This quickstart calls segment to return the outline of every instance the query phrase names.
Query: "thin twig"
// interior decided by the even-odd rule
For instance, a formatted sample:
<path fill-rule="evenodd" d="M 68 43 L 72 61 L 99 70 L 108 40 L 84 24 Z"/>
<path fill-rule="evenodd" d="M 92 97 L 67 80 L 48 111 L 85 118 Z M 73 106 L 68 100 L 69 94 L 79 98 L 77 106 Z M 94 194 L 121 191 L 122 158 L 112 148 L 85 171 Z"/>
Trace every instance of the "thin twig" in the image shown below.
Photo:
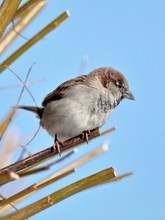
<path fill-rule="evenodd" d="M 15 24 L 13 19 L 12 22 L 12 27 L 9 31 L 4 37 L 5 39 L 6 37 L 9 33 L 9 41 L 6 43 L 5 48 L 2 49 L 2 52 L 0 51 L 2 54 L 7 48 L 8 47 L 9 47 L 11 43 L 15 40 L 15 38 L 19 36 L 25 40 L 27 41 L 30 39 L 28 38 L 22 34 L 21 33 L 26 26 L 22 27 L 21 30 L 17 31 L 17 25 L 19 25 L 19 22 L 20 24 L 22 19 L 21 19 L 16 23 Z M 12 37 L 11 41 L 10 39 L 10 34 Z M 3 46 L 5 45 L 3 44 L 2 44 Z M 14 35 L 16 36 L 13 36 Z"/>
<path fill-rule="evenodd" d="M 26 172 L 19 173 L 20 178 L 21 177 L 29 175 L 38 173 L 42 171 L 44 171 L 50 169 L 50 167 L 65 160 L 66 159 L 67 159 L 76 152 L 74 151 L 76 150 L 72 150 L 72 151 L 68 153 L 64 156 L 59 159 L 57 159 L 57 160 L 50 163 L 42 167 L 36 168 L 29 171 L 24 171 Z"/>
<path fill-rule="evenodd" d="M 112 128 L 111 128 L 101 133 L 101 136 L 103 136 L 116 130 L 116 128 L 114 127 Z"/>
<path fill-rule="evenodd" d="M 11 202 L 7 203 L 12 207 L 17 211 L 18 211 L 17 207 Z M 6 199 L 1 193 L 0 196 L 3 200 L 1 201 L 5 201 Z"/>
<path fill-rule="evenodd" d="M 26 86 L 27 81 L 33 66 L 35 65 L 33 63 L 32 65 L 29 69 L 24 82 L 23 81 L 23 86 L 19 97 L 16 104 L 16 108 L 17 108 L 21 99 L 23 93 Z M 15 72 L 13 71 L 12 71 L 13 73 Z M 19 76 L 16 74 L 15 74 L 15 75 Z"/>
<path fill-rule="evenodd" d="M 40 181 L 42 182 L 40 183 L 49 181 L 49 179 L 55 178 L 57 176 L 62 174 L 63 173 L 67 172 L 69 170 L 73 169 L 77 168 L 76 169 L 84 164 L 85 164 L 101 154 L 106 152 L 108 150 L 108 146 L 104 145 L 101 145 L 101 146 L 97 148 L 89 153 L 74 161 L 58 171 L 49 176 L 42 181 Z"/>
<path fill-rule="evenodd" d="M 112 182 L 116 182 L 121 180 L 125 178 L 133 175 L 133 173 L 131 172 L 123 174 L 122 175 L 116 176 L 113 178 L 109 180 L 104 181 L 101 183 L 93 187 L 97 187 L 103 185 L 108 184 Z"/>
<path fill-rule="evenodd" d="M 28 156 L 32 156 L 33 155 L 28 148 L 27 145 L 23 146 L 25 145 L 21 145 L 19 146 L 23 149 L 22 150 L 19 157 L 17 161 L 18 161 L 22 160 L 25 152 L 26 152 Z"/>
<path fill-rule="evenodd" d="M 6 68 L 10 70 L 18 79 L 22 84 L 25 89 L 26 87 L 26 89 L 31 97 L 36 107 L 38 107 L 35 99 L 34 98 L 34 97 L 31 92 L 28 88 L 27 86 L 19 76 L 19 75 L 12 70 L 9 66 L 6 66 Z M 29 76 L 30 73 L 35 63 L 34 62 L 30 68 L 29 68 L 27 76 Z"/>
<path fill-rule="evenodd" d="M 0 127 L 0 140 L 1 140 L 8 126 L 12 119 L 15 115 L 17 111 L 17 108 L 21 99 L 23 93 L 26 86 L 27 81 L 30 74 L 31 70 L 33 66 L 33 64 L 29 69 L 25 79 L 25 82 L 22 81 L 23 85 L 23 87 L 22 88 L 16 104 L 16 107 L 11 111 L 7 117 L 6 121 L 5 119 L 4 122 Z M 9 68 L 14 75 L 18 78 L 20 77 L 14 72 L 14 71 Z"/>
<path fill-rule="evenodd" d="M 23 159 L 24 153 L 27 152 L 30 157 L 32 154 L 28 149 L 28 145 L 32 142 L 39 132 L 39 131 L 41 127 L 40 123 L 39 126 L 32 137 L 33 138 L 29 138 L 31 139 L 24 145 L 21 145 L 22 149 L 23 149 L 18 160 L 18 161 Z"/>
<path fill-rule="evenodd" d="M 13 84 L 4 86 L 0 86 L 0 91 L 12 89 L 20 87 L 22 87 L 22 83 L 16 83 L 18 84 Z M 31 86 L 39 84 L 43 82 L 44 80 L 45 82 L 45 78 L 42 78 L 40 79 L 28 82 L 27 85 L 27 86 Z"/>

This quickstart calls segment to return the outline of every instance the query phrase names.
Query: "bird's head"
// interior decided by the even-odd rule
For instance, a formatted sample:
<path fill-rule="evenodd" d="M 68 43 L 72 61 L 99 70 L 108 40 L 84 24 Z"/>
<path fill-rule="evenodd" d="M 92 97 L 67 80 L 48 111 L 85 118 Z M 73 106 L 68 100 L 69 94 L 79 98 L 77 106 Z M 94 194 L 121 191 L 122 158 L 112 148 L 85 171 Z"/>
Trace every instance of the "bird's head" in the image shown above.
<path fill-rule="evenodd" d="M 132 93 L 129 88 L 128 82 L 124 75 L 120 72 L 112 68 L 99 68 L 92 73 L 96 74 L 96 72 L 99 76 L 101 80 L 102 85 L 109 90 L 110 90 L 110 92 L 114 94 L 116 93 L 120 94 L 121 98 L 127 98 L 125 99 L 135 100 L 135 99 Z"/>

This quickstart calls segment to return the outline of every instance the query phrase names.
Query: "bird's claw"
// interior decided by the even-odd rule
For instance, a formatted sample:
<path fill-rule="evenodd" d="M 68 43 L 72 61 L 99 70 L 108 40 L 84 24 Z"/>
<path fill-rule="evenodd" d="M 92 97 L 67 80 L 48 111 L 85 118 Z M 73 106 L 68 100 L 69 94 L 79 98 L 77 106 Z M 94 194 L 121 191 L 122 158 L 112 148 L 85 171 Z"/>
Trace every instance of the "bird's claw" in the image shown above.
<path fill-rule="evenodd" d="M 55 135 L 55 139 L 54 139 L 54 145 L 53 145 L 53 148 L 54 150 L 57 150 L 58 153 L 60 157 L 61 156 L 61 149 L 60 150 L 61 146 L 63 147 L 64 145 L 63 145 L 63 142 L 57 139 L 57 135 Z M 61 146 L 60 145 L 61 145 Z"/>
<path fill-rule="evenodd" d="M 87 143 L 88 145 L 89 139 L 89 135 L 90 131 L 85 131 L 82 133 L 82 137 Z"/>

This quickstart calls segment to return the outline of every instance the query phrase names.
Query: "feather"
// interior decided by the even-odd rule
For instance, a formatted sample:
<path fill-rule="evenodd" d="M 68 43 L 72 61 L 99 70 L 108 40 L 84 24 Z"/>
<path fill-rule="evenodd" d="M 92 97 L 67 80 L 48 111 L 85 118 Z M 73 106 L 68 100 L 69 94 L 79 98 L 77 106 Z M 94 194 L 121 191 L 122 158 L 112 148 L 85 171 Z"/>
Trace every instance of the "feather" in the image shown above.
<path fill-rule="evenodd" d="M 37 114 L 37 116 L 41 119 L 44 109 L 44 108 L 29 106 L 18 106 L 18 108 L 30 111 Z"/>

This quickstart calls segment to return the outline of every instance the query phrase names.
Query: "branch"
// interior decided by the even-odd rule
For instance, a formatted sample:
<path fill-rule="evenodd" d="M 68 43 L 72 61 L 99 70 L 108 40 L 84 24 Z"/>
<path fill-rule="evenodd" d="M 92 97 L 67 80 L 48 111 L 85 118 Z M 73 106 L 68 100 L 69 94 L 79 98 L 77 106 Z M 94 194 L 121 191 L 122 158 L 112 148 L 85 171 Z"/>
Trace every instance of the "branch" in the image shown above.
<path fill-rule="evenodd" d="M 32 185 L 31 185 L 28 187 L 19 192 L 8 198 L 5 198 L 1 201 L 0 202 L 1 207 L 10 204 L 14 204 L 10 201 L 13 201 L 14 203 L 19 202 L 24 199 L 28 196 L 37 191 L 59 180 L 60 180 L 65 177 L 71 174 L 77 170 L 75 169 L 71 169 L 73 170 L 68 170 L 67 172 L 59 174 L 59 175 L 46 182 L 36 184 L 36 183 Z"/>
<path fill-rule="evenodd" d="M 34 36 L 27 42 L 16 51 L 1 64 L 0 65 L 0 74 L 4 69 L 5 71 L 6 66 L 8 66 L 15 60 L 31 47 L 42 38 L 48 34 L 50 32 L 59 26 L 64 20 L 70 16 L 69 11 L 66 11 L 63 13 L 49 24 L 38 33 Z"/>
<path fill-rule="evenodd" d="M 28 0 L 27 2 L 20 7 L 19 8 L 16 12 L 14 16 L 14 19 L 21 17 L 28 9 L 32 9 L 31 8 L 35 3 L 39 3 L 41 1 L 39 0 Z M 46 4 L 46 1 L 45 2 Z"/>
<path fill-rule="evenodd" d="M 2 54 L 10 45 L 20 34 L 29 24 L 39 13 L 44 7 L 45 7 L 46 3 L 44 0 L 40 1 L 42 0 L 39 1 L 31 6 L 30 10 L 26 11 L 19 20 L 14 23 L 14 25 L 2 39 L 0 42 L 0 54 Z"/>
<path fill-rule="evenodd" d="M 6 173 L 12 172 L 17 173 L 20 171 L 26 169 L 24 168 L 29 168 L 35 164 L 35 165 L 40 163 L 44 161 L 44 160 L 52 157 L 53 156 L 58 155 L 58 151 L 52 147 L 50 147 L 46 149 L 33 155 L 26 158 L 0 170 L 0 185 L 2 185 L 12 180 L 9 180 L 7 181 L 3 179 L 1 175 L 8 174 Z M 80 135 L 70 139 L 63 142 L 63 147 L 61 148 L 61 152 L 66 152 L 64 151 L 70 150 L 85 142 L 84 138 L 82 138 L 82 135 Z M 99 129 L 96 128 L 90 132 L 88 136 L 89 140 L 91 140 L 99 136 L 100 136 L 100 134 Z M 116 129 L 114 128 L 107 130 L 110 132 Z M 103 134 L 104 136 L 105 132 L 103 132 Z"/>
<path fill-rule="evenodd" d="M 25 189 L 24 189 L 17 193 L 9 197 L 4 200 L 0 201 L 0 205 L 1 209 L 0 210 L 0 214 L 8 210 L 6 209 L 10 208 L 9 204 L 13 202 L 14 202 L 14 204 L 20 203 L 23 200 L 30 196 L 35 190 L 36 193 L 36 191 L 46 187 L 50 184 L 51 184 L 60 179 L 76 171 L 78 167 L 79 167 L 95 158 L 95 157 L 100 155 L 106 151 L 107 151 L 108 147 L 107 145 L 102 145 L 102 146 L 94 150 L 80 158 L 72 162 L 61 169 L 52 174 L 29 187 Z M 61 159 L 61 158 L 60 159 L 55 162 L 59 162 Z M 66 157 L 65 155 L 63 158 L 63 160 L 65 156 Z M 70 154 L 69 152 L 68 156 Z"/>
<path fill-rule="evenodd" d="M 18 7 L 21 2 L 21 0 L 4 0 L 0 8 L 0 38 L 1 38 L 6 28 L 12 19 Z"/>
<path fill-rule="evenodd" d="M 26 207 L 18 211 L 20 212 L 10 214 L 1 218 L 0 219 L 1 220 L 10 220 L 10 219 L 14 220 L 25 219 L 38 213 L 46 209 L 75 194 L 92 187 L 114 178 L 115 176 L 115 171 L 113 167 L 106 169 L 87 177 L 71 184 L 53 193 Z"/>

